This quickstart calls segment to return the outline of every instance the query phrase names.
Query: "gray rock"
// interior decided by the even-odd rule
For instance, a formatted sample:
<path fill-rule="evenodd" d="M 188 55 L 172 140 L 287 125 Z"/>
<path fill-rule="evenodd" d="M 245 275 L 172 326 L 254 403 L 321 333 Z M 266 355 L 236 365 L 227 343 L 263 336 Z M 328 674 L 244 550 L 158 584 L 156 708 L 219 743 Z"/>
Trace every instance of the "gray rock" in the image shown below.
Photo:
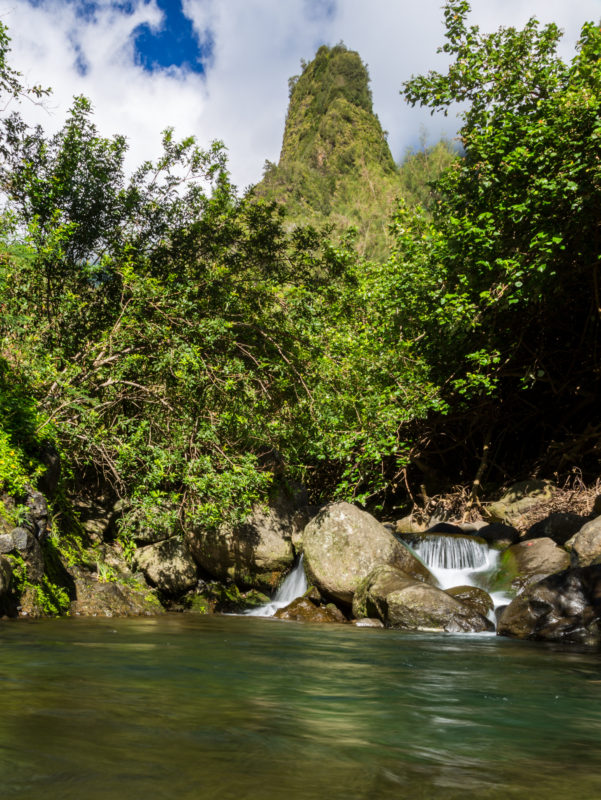
<path fill-rule="evenodd" d="M 591 519 L 574 513 L 564 512 L 555 512 L 531 526 L 526 535 L 528 539 L 535 538 L 548 537 L 558 544 L 563 545 L 583 527 Z"/>
<path fill-rule="evenodd" d="M 306 597 L 301 597 L 294 600 L 287 606 L 277 610 L 274 616 L 279 619 L 312 623 L 347 623 L 347 620 L 339 609 L 332 604 L 321 606 L 315 604 Z"/>
<path fill-rule="evenodd" d="M 295 504 L 303 499 L 295 494 L 291 495 L 281 492 L 269 507 L 257 506 L 245 522 L 238 525 L 222 525 L 216 530 L 205 530 L 198 528 L 188 534 L 186 538 L 192 554 L 198 565 L 212 576 L 223 581 L 232 580 L 240 586 L 252 586 L 270 591 L 277 586 L 294 561 L 294 551 L 292 540 L 300 536 L 300 526 L 307 522 L 306 509 Z"/>
<path fill-rule="evenodd" d="M 565 570 L 550 576 L 528 588 L 505 608 L 500 616 L 498 624 L 498 634 L 515 638 L 570 642 L 597 645 L 601 643 L 601 565 Z"/>
<path fill-rule="evenodd" d="M 148 616 L 165 612 L 153 591 L 147 587 L 138 587 L 116 582 L 100 582 L 94 576 L 82 569 L 75 567 L 71 571 L 74 581 L 75 599 L 71 604 L 70 613 L 74 616 L 112 617 L 117 616 Z"/>
<path fill-rule="evenodd" d="M 381 629 L 385 627 L 382 621 L 378 619 L 372 618 L 362 618 L 354 621 L 353 623 L 356 627 L 377 628 Z"/>
<path fill-rule="evenodd" d="M 595 564 L 601 563 L 601 517 L 598 517 L 583 525 L 579 531 L 566 542 L 565 546 L 571 553 L 573 566 L 583 567 Z"/>
<path fill-rule="evenodd" d="M 510 581 L 513 588 L 519 591 L 549 575 L 566 569 L 570 564 L 570 558 L 567 552 L 548 538 L 526 540 L 512 546 L 503 552 L 501 559 L 501 568 Z"/>
<path fill-rule="evenodd" d="M 435 583 L 435 579 L 418 559 L 371 515 L 348 503 L 334 503 L 327 506 L 307 525 L 303 534 L 305 561 L 305 569 L 309 582 L 314 584 L 325 595 L 346 605 L 351 605 L 356 588 L 375 566 L 382 564 L 396 566 L 418 580 Z"/>
<path fill-rule="evenodd" d="M 502 523 L 492 523 L 481 527 L 478 531 L 478 536 L 491 545 L 498 547 L 502 546 L 506 547 L 510 545 L 518 542 L 520 538 L 518 530 L 513 526 Z"/>
<path fill-rule="evenodd" d="M 473 586 L 460 586 L 445 590 L 448 594 L 479 613 L 486 617 L 494 608 L 494 604 L 492 599 L 488 593 L 482 588 Z"/>
<path fill-rule="evenodd" d="M 177 596 L 182 594 L 193 587 L 197 581 L 197 566 L 186 545 L 178 536 L 137 550 L 134 556 L 134 566 L 141 570 L 148 581 L 162 592 L 171 596 Z"/>
<path fill-rule="evenodd" d="M 27 575 L 29 580 L 34 583 L 40 581 L 44 573 L 44 561 L 42 551 L 39 543 L 31 531 L 22 527 L 16 527 L 8 534 L 0 535 L 0 554 L 5 554 L 14 553 L 23 557 L 27 567 Z"/>
<path fill-rule="evenodd" d="M 494 629 L 494 625 L 481 614 L 438 588 L 416 581 L 402 571 L 390 566 L 382 565 L 375 568 L 361 583 L 357 590 L 353 603 L 353 614 L 357 617 L 375 617 L 381 619 L 387 627 L 397 628 L 405 630 L 462 632 L 480 632 Z"/>

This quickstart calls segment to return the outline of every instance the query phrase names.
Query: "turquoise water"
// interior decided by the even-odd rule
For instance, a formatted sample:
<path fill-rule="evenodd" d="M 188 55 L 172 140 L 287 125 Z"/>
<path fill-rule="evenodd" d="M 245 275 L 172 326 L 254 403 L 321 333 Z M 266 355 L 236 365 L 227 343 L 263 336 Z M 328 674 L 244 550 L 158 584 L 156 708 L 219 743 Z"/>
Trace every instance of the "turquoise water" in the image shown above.
<path fill-rule="evenodd" d="M 0 622 L 0 797 L 39 800 L 115 798 L 133 800 L 212 798 L 223 800 L 387 799 L 450 800 L 511 798 L 584 800 L 601 797 L 601 655 L 597 652 L 581 652 L 484 636 L 418 635 L 340 626 L 308 626 L 261 618 L 172 616 L 129 620 L 74 620 Z"/>

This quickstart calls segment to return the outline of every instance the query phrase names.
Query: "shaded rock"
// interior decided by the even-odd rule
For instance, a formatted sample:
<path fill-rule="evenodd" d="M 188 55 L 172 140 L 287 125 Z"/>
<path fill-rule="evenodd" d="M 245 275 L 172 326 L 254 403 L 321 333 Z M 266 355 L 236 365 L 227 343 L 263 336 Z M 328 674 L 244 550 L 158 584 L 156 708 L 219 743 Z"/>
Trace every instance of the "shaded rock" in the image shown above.
<path fill-rule="evenodd" d="M 216 530 L 197 529 L 189 534 L 187 538 L 191 553 L 199 566 L 212 576 L 222 581 L 233 580 L 236 584 L 270 590 L 276 586 L 294 562 L 293 537 L 299 536 L 299 528 L 308 518 L 306 510 L 295 505 L 305 496 L 288 495 L 281 492 L 274 500 L 270 507 L 256 507 L 245 522 L 235 526 L 223 525 Z"/>
<path fill-rule="evenodd" d="M 142 571 L 151 585 L 155 586 L 166 595 L 175 596 L 182 594 L 193 587 L 197 581 L 197 566 L 184 542 L 177 536 L 164 541 L 138 549 L 134 555 L 134 566 Z"/>
<path fill-rule="evenodd" d="M 482 527 L 478 531 L 478 536 L 483 539 L 492 546 L 499 547 L 507 547 L 519 541 L 520 537 L 518 530 L 513 526 L 498 522 L 488 524 Z"/>
<path fill-rule="evenodd" d="M 38 490 L 52 499 L 59 485 L 61 474 L 61 462 L 59 453 L 51 443 L 46 443 L 41 451 L 39 455 L 39 459 L 46 469 L 44 473 L 37 480 Z"/>
<path fill-rule="evenodd" d="M 335 611 L 329 606 L 318 606 L 304 596 L 296 599 L 286 607 L 277 610 L 274 616 L 279 619 L 298 621 L 313 623 L 339 623 L 348 621 L 334 605 Z"/>
<path fill-rule="evenodd" d="M 206 605 L 209 610 L 202 613 L 238 613 L 267 604 L 270 600 L 269 596 L 257 590 L 242 591 L 233 583 L 225 584 L 215 581 L 204 582 L 200 581 L 198 585 L 198 589 L 184 600 L 191 603 L 196 613 L 200 613 L 199 609 Z"/>
<path fill-rule="evenodd" d="M 595 498 L 592 509 L 592 514 L 595 515 L 601 516 L 601 495 L 599 495 Z"/>
<path fill-rule="evenodd" d="M 356 627 L 379 628 L 383 628 L 385 627 L 382 621 L 378 619 L 374 618 L 362 618 L 353 621 L 353 623 Z"/>
<path fill-rule="evenodd" d="M 389 564 L 397 567 L 418 580 L 435 583 L 435 579 L 416 557 L 372 516 L 348 503 L 334 503 L 325 507 L 306 527 L 303 535 L 306 573 L 309 581 L 317 586 L 320 592 L 346 605 L 351 605 L 357 585 L 379 564 Z"/>
<path fill-rule="evenodd" d="M 102 582 L 89 573 L 78 567 L 71 567 L 71 572 L 75 587 L 75 599 L 71 604 L 70 613 L 75 616 L 101 616 L 105 617 L 122 616 L 147 616 L 165 612 L 154 592 L 147 587 L 132 586 L 118 582 Z"/>
<path fill-rule="evenodd" d="M 501 554 L 501 569 L 514 589 L 520 591 L 530 584 L 535 583 L 547 576 L 565 569 L 570 565 L 570 558 L 567 552 L 548 538 L 541 538 L 527 540 L 511 546 Z"/>
<path fill-rule="evenodd" d="M 10 562 L 7 558 L 0 556 L 0 597 L 9 593 L 12 575 L 12 566 Z"/>
<path fill-rule="evenodd" d="M 0 535 L 0 554 L 8 554 L 12 553 L 21 556 L 26 563 L 28 579 L 33 582 L 41 581 L 44 571 L 44 561 L 42 551 L 39 543 L 33 533 L 27 529 L 22 527 L 18 527 L 13 529 L 10 533 Z"/>
<path fill-rule="evenodd" d="M 426 529 L 425 533 L 430 534 L 434 533 L 449 534 L 463 534 L 462 528 L 458 525 L 452 523 L 446 522 L 439 522 Z"/>
<path fill-rule="evenodd" d="M 583 567 L 599 563 L 601 563 L 601 517 L 597 517 L 589 522 L 582 526 L 580 530 L 566 542 L 565 546 L 571 553 L 571 560 L 573 566 Z"/>
<path fill-rule="evenodd" d="M 357 618 L 374 617 L 381 619 L 387 627 L 412 630 L 459 632 L 480 632 L 494 629 L 493 624 L 481 614 L 436 587 L 418 582 L 397 568 L 383 565 L 377 567 L 362 581 L 355 594 L 353 605 L 353 613 Z"/>
<path fill-rule="evenodd" d="M 552 497 L 553 487 L 549 481 L 537 480 L 529 480 L 513 484 L 500 500 L 491 504 L 486 508 L 492 521 L 501 522 L 511 525 L 519 524 L 520 518 L 536 505 Z"/>
<path fill-rule="evenodd" d="M 39 541 L 43 541 L 47 533 L 48 517 L 48 508 L 46 500 L 43 494 L 37 491 L 29 491 L 27 496 L 26 503 L 28 520 L 25 524 Z"/>
<path fill-rule="evenodd" d="M 579 531 L 591 519 L 574 513 L 566 512 L 554 512 L 544 519 L 537 522 L 531 526 L 526 535 L 527 539 L 546 537 L 550 538 L 556 543 L 560 545 L 565 545 L 567 541 Z"/>
<path fill-rule="evenodd" d="M 508 605 L 500 616 L 498 626 L 498 634 L 515 638 L 560 641 L 598 645 L 601 641 L 601 564 L 587 567 L 568 569 L 550 576 L 530 587 Z"/>
<path fill-rule="evenodd" d="M 488 593 L 483 589 L 475 586 L 459 586 L 446 590 L 446 593 L 453 597 L 482 615 L 487 616 L 494 608 L 494 604 L 492 599 Z"/>

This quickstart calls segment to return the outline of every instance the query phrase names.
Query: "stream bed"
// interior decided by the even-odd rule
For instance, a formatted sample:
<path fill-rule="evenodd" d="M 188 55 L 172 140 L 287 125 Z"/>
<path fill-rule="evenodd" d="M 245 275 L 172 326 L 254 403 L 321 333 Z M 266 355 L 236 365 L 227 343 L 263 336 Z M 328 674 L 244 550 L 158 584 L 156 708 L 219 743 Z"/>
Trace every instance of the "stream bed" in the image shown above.
<path fill-rule="evenodd" d="M 157 618 L 19 621 L 0 622 L 0 784 L 3 798 L 35 800 L 159 800 L 281 800 L 398 799 L 425 800 L 505 799 L 551 800 L 601 797 L 601 658 L 598 652 L 508 640 L 492 635 L 426 635 L 339 625 L 312 626 L 251 617 L 167 615 Z"/>

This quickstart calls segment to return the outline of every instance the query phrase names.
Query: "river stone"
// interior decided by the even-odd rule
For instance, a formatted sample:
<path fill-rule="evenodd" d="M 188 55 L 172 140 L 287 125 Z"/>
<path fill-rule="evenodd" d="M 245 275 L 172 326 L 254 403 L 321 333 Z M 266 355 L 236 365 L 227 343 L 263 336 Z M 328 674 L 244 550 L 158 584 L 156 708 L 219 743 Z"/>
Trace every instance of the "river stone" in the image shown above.
<path fill-rule="evenodd" d="M 589 522 L 582 526 L 580 530 L 566 542 L 566 547 L 571 553 L 572 565 L 582 567 L 591 565 L 601 563 L 601 517 L 597 517 Z"/>
<path fill-rule="evenodd" d="M 328 505 L 306 526 L 303 536 L 305 560 L 305 569 L 309 582 L 315 584 L 322 593 L 346 605 L 351 605 L 354 593 L 359 583 L 379 564 L 388 564 L 402 569 L 412 577 L 425 582 L 435 583 L 435 579 L 421 562 L 371 515 L 348 503 L 342 502 Z"/>
<path fill-rule="evenodd" d="M 488 524 L 478 529 L 478 536 L 486 541 L 490 545 L 496 548 L 504 548 L 518 542 L 520 538 L 518 530 L 513 526 L 498 522 Z"/>
<path fill-rule="evenodd" d="M 0 597 L 9 593 L 12 574 L 12 566 L 9 560 L 3 556 L 0 556 Z"/>
<path fill-rule="evenodd" d="M 347 621 L 343 614 L 332 603 L 325 606 L 319 606 L 303 596 L 295 599 L 287 606 L 276 611 L 274 615 L 278 619 L 298 621 L 313 623 L 346 623 Z"/>
<path fill-rule="evenodd" d="M 147 587 L 133 586 L 117 582 L 100 582 L 90 573 L 78 567 L 72 567 L 70 571 L 74 581 L 75 600 L 71 603 L 70 612 L 73 616 L 111 617 L 116 616 L 146 616 L 159 614 L 165 612 L 153 591 Z"/>
<path fill-rule="evenodd" d="M 353 623 L 356 627 L 377 628 L 383 628 L 385 627 L 382 621 L 378 619 L 374 618 L 359 618 L 361 619 L 354 620 Z"/>
<path fill-rule="evenodd" d="M 492 599 L 488 593 L 482 588 L 473 586 L 459 586 L 446 590 L 446 593 L 455 598 L 467 606 L 473 609 L 482 615 L 487 616 L 494 608 L 494 604 Z"/>
<path fill-rule="evenodd" d="M 294 557 L 292 538 L 298 535 L 300 526 L 307 522 L 306 512 L 296 504 L 303 501 L 304 495 L 289 495 L 281 491 L 269 507 L 257 506 L 244 523 L 236 525 L 222 525 L 216 530 L 196 529 L 189 534 L 187 538 L 191 553 L 199 566 L 216 579 L 223 581 L 232 580 L 240 586 L 250 586 L 270 591 L 277 586 L 293 565 Z"/>
<path fill-rule="evenodd" d="M 512 525 L 519 524 L 521 517 L 532 508 L 542 502 L 552 497 L 553 487 L 549 481 L 539 480 L 527 480 L 512 485 L 500 500 L 489 505 L 487 511 L 492 521 L 500 522 Z"/>
<path fill-rule="evenodd" d="M 509 579 L 513 588 L 519 591 L 549 575 L 567 568 L 570 564 L 570 558 L 567 552 L 553 542 L 550 538 L 530 539 L 511 546 L 501 554 L 501 570 Z"/>
<path fill-rule="evenodd" d="M 597 645 L 601 643 L 601 564 L 587 567 L 569 569 L 552 575 L 528 588 L 508 605 L 500 616 L 498 624 L 498 634 L 515 638 L 570 642 Z"/>
<path fill-rule="evenodd" d="M 569 512 L 554 512 L 545 518 L 537 522 L 531 526 L 526 535 L 527 539 L 536 538 L 547 537 L 551 539 L 556 543 L 563 546 L 572 537 L 585 526 L 591 518 Z"/>
<path fill-rule="evenodd" d="M 385 565 L 379 565 L 361 582 L 356 592 L 353 603 L 353 613 L 356 618 L 373 617 L 381 619 L 387 627 L 411 630 L 458 632 L 480 632 L 494 629 L 492 623 L 481 614 L 438 588 L 416 581 L 401 570 Z"/>
<path fill-rule="evenodd" d="M 162 592 L 170 596 L 180 595 L 193 587 L 197 581 L 197 566 L 184 542 L 177 536 L 164 541 L 138 549 L 134 556 L 134 566 L 142 571 L 151 585 L 155 586 Z"/>

